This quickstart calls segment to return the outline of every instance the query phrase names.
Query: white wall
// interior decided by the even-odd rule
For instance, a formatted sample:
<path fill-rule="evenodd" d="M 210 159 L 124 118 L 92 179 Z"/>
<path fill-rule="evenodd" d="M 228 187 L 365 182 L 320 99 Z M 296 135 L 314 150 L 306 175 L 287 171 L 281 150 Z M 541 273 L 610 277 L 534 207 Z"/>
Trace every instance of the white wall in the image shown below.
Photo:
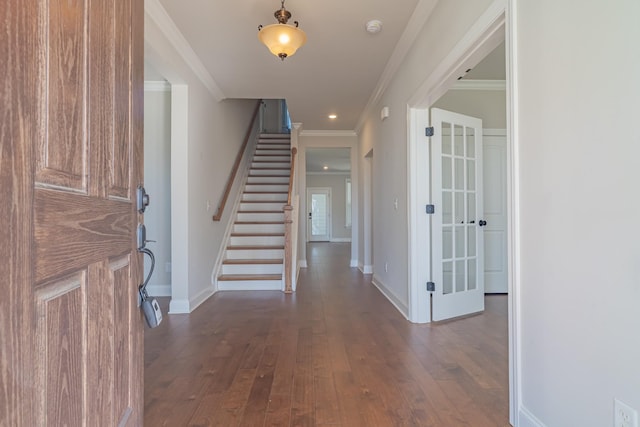
<path fill-rule="evenodd" d="M 613 426 L 613 398 L 618 397 L 640 411 L 640 231 L 635 225 L 640 217 L 640 133 L 637 124 L 640 111 L 640 3 L 636 0 L 596 1 L 542 0 L 518 0 L 515 27 L 517 34 L 517 101 L 516 105 L 520 228 L 520 253 L 522 377 L 521 381 L 523 406 L 546 426 Z"/>
<path fill-rule="evenodd" d="M 351 175 L 315 174 L 307 174 L 306 180 L 307 188 L 320 187 L 331 188 L 331 226 L 332 224 L 331 237 L 331 241 L 350 241 L 352 232 L 351 227 L 346 227 L 346 181 Z"/>
<path fill-rule="evenodd" d="M 402 313 L 408 316 L 408 254 L 407 143 L 408 139 L 407 124 L 407 105 L 417 89 L 462 37 L 468 29 L 490 4 L 491 0 L 468 1 L 462 0 L 448 0 L 438 2 L 429 18 L 391 82 L 359 132 L 359 146 L 358 155 L 360 170 L 365 171 L 364 157 L 370 150 L 374 150 L 371 167 L 373 171 L 372 193 L 373 197 L 373 251 L 375 260 L 373 266 L 374 282 Z M 379 120 L 382 106 L 389 106 L 390 116 L 383 121 Z M 363 250 L 358 264 L 365 264 Z M 360 241 L 357 246 L 364 249 L 364 242 Z M 424 262 L 428 260 L 429 254 L 424 253 Z M 394 202 L 398 199 L 397 210 Z M 359 203 L 365 202 L 359 197 Z"/>
<path fill-rule="evenodd" d="M 147 230 L 147 239 L 156 241 L 148 243 L 148 248 L 152 250 L 156 259 L 156 265 L 148 285 L 149 294 L 155 296 L 171 296 L 171 272 L 166 270 L 167 263 L 171 263 L 171 215 L 170 172 L 171 162 L 170 158 L 171 148 L 171 97 L 170 86 L 164 81 L 145 82 L 144 100 L 145 104 L 144 121 L 144 185 L 150 197 L 150 204 L 145 213 L 144 219 Z M 145 255 L 145 276 L 148 272 L 150 267 L 150 260 Z"/>
<path fill-rule="evenodd" d="M 640 197 L 635 197 L 640 176 L 640 134 L 635 125 L 640 109 L 640 48 L 640 3 L 636 0 L 597 1 L 543 0 L 510 0 L 509 5 L 514 7 L 515 21 L 507 24 L 515 35 L 514 79 L 516 92 L 513 108 L 515 172 L 516 264 L 515 276 L 517 328 L 519 401 L 515 403 L 520 426 L 612 426 L 614 396 L 640 410 L 640 233 L 634 225 L 640 215 Z M 439 3 L 397 74 L 360 132 L 359 160 L 373 147 L 374 236 L 375 272 L 384 293 L 402 309 L 407 300 L 407 267 L 406 177 L 407 105 L 414 91 L 424 81 L 491 2 L 452 0 Z M 378 117 L 381 106 L 388 105 L 392 115 L 382 123 Z M 399 212 L 392 209 L 395 196 L 401 198 Z M 385 261 L 391 262 L 388 274 L 382 268 Z"/>
<path fill-rule="evenodd" d="M 482 119 L 484 129 L 506 129 L 506 94 L 504 90 L 450 90 L 445 94 L 432 106 L 434 107 Z"/>
<path fill-rule="evenodd" d="M 190 312 L 215 291 L 212 282 L 212 271 L 221 246 L 232 207 L 228 205 L 220 222 L 211 221 L 218 205 L 234 159 L 242 142 L 256 104 L 255 100 L 218 100 L 210 82 L 205 86 L 202 72 L 193 61 L 188 64 L 185 59 L 190 56 L 177 51 L 175 36 L 170 41 L 148 12 L 145 16 L 145 59 L 172 84 L 172 141 L 171 145 L 172 213 L 172 297 L 170 312 Z M 239 189 L 236 184 L 229 198 L 231 206 Z M 194 73 L 193 69 L 199 69 L 199 74 Z"/>

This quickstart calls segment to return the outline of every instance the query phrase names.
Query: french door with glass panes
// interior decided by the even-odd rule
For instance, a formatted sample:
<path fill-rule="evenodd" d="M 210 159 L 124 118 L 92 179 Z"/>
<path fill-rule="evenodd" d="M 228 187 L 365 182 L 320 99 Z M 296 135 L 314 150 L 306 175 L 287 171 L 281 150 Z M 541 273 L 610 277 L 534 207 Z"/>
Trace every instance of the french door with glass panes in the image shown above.
<path fill-rule="evenodd" d="M 431 121 L 435 131 L 432 139 L 432 199 L 435 206 L 435 212 L 432 219 L 432 280 L 435 286 L 432 316 L 434 321 L 442 320 L 477 312 L 484 310 L 483 247 L 483 226 L 486 224 L 482 217 L 482 120 L 439 109 L 431 109 Z"/>
<path fill-rule="evenodd" d="M 331 218 L 330 214 L 331 210 L 331 188 L 309 188 L 307 194 L 308 226 L 308 241 L 330 241 L 331 237 Z"/>

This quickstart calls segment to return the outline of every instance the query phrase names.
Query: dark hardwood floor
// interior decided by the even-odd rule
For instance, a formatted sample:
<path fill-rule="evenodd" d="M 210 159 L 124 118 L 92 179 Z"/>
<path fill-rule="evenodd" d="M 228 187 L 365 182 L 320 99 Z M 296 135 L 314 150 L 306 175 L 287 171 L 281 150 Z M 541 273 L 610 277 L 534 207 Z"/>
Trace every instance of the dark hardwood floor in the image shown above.
<path fill-rule="evenodd" d="M 145 426 L 152 426 L 433 426 L 508 426 L 507 296 L 486 296 L 486 310 L 483 314 L 439 324 L 417 325 L 409 323 L 358 270 L 349 268 L 350 244 L 313 243 L 308 248 L 309 267 L 301 271 L 297 294 L 287 295 L 277 292 L 223 292 L 216 294 L 190 315 L 167 315 L 159 328 L 145 331 Z"/>

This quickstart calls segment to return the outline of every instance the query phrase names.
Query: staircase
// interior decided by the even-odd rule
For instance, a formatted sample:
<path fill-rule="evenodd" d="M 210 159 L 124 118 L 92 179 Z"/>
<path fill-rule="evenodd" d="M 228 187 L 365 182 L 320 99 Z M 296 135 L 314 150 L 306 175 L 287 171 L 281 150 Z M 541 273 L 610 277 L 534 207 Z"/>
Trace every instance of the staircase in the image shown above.
<path fill-rule="evenodd" d="M 290 163 L 291 157 L 290 134 L 263 134 L 260 135 L 232 230 L 227 243 L 225 254 L 217 281 L 219 290 L 283 290 L 284 248 L 284 215 L 283 208 L 287 203 L 290 174 Z"/>

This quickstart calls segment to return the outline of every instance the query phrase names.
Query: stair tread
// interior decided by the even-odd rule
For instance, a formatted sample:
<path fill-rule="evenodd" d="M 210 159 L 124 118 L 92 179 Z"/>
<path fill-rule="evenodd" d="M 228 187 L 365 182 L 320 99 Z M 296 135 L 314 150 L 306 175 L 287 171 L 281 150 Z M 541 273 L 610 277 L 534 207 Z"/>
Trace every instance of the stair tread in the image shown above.
<path fill-rule="evenodd" d="M 232 265 L 241 265 L 264 264 L 282 264 L 284 259 L 278 259 L 227 259 L 223 261 L 223 264 Z"/>
<path fill-rule="evenodd" d="M 236 221 L 235 224 L 240 225 L 277 225 L 284 224 L 284 221 Z"/>
<path fill-rule="evenodd" d="M 226 274 L 228 275 L 222 275 L 218 276 L 218 281 L 244 281 L 257 280 L 255 281 L 262 280 L 282 280 L 282 274 L 268 275 L 261 274 L 259 275 L 246 275 L 248 274 L 240 275 L 232 275 Z"/>
<path fill-rule="evenodd" d="M 251 174 L 247 177 L 252 178 L 260 177 L 263 178 L 288 178 L 291 176 L 289 175 L 259 175 Z M 251 184 L 253 183 L 249 183 L 247 184 Z"/>
<path fill-rule="evenodd" d="M 257 191 L 246 191 L 242 194 L 284 194 L 288 194 L 288 191 L 261 191 L 263 192 Z"/>
<path fill-rule="evenodd" d="M 260 157 L 290 157 L 290 154 L 276 154 L 268 153 L 266 154 L 255 154 L 255 156 Z"/>
<path fill-rule="evenodd" d="M 253 183 L 247 182 L 246 185 L 265 185 L 284 186 L 288 186 L 288 183 L 286 182 L 257 182 Z M 271 176 L 265 176 L 265 177 L 269 178 Z"/>
<path fill-rule="evenodd" d="M 239 203 L 282 203 L 284 202 L 275 200 L 277 201 L 261 200 L 243 200 Z"/>
<path fill-rule="evenodd" d="M 236 212 L 238 213 L 245 214 L 253 214 L 257 213 L 268 214 L 277 214 L 282 213 L 285 211 L 277 210 L 240 210 Z"/>
<path fill-rule="evenodd" d="M 284 245 L 230 245 L 225 249 L 230 250 L 277 250 L 284 249 Z"/>
<path fill-rule="evenodd" d="M 283 237 L 284 233 L 249 233 L 233 232 L 230 236 L 237 237 Z"/>

